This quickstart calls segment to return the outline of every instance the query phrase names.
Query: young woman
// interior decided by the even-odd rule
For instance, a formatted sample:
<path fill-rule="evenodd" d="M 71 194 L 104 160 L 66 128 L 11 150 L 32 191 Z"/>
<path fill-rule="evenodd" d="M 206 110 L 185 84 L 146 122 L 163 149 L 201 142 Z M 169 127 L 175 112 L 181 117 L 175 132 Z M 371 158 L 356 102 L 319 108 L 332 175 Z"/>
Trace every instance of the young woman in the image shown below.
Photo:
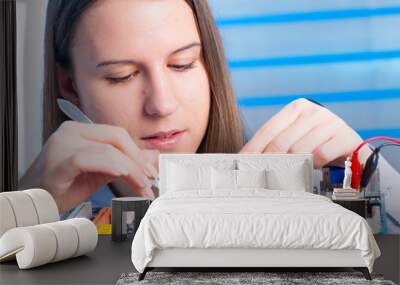
<path fill-rule="evenodd" d="M 299 99 L 289 104 L 262 126 L 249 141 L 245 142 L 243 125 L 232 89 L 221 40 L 206 0 L 51 0 L 48 5 L 46 29 L 44 99 L 43 110 L 44 148 L 21 180 L 20 187 L 42 187 L 52 193 L 62 213 L 83 201 L 100 187 L 117 178 L 122 179 L 139 195 L 152 196 L 148 174 L 157 170 L 158 152 L 223 153 L 252 152 L 266 153 L 271 152 L 313 152 L 316 167 L 328 164 L 342 164 L 345 159 L 362 140 L 345 122 L 325 108 L 304 99 Z M 67 99 L 81 109 L 95 124 L 91 125 L 67 121 L 56 106 L 56 98 Z"/>

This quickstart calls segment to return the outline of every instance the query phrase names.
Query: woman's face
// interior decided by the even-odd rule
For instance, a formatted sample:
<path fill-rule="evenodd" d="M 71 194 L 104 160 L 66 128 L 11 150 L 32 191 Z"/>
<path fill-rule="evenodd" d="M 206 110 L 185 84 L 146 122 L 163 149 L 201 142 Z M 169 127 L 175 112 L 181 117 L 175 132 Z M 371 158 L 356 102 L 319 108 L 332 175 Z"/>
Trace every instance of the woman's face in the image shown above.
<path fill-rule="evenodd" d="M 73 64 L 73 75 L 74 87 L 79 99 L 79 106 L 94 122 L 119 126 L 126 129 L 139 147 L 143 149 L 158 149 L 162 152 L 196 152 L 203 138 L 207 127 L 210 107 L 210 92 L 208 79 L 201 55 L 201 43 L 192 11 L 184 0 L 101 0 L 96 2 L 82 16 L 77 26 L 71 52 Z M 166 132 L 178 130 L 184 132 L 169 139 L 143 139 L 159 132 Z"/>

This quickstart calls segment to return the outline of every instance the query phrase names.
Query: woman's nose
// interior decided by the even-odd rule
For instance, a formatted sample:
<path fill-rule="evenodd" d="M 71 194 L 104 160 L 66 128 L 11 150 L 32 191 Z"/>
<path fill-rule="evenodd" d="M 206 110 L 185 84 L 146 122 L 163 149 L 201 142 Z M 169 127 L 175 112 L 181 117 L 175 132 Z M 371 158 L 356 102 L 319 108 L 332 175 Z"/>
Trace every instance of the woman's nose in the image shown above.
<path fill-rule="evenodd" d="M 146 115 L 154 117 L 164 117 L 169 115 L 173 113 L 177 108 L 178 104 L 172 80 L 168 76 L 167 72 L 160 69 L 148 74 L 148 78 L 147 83 L 144 90 L 145 98 L 144 111 Z"/>

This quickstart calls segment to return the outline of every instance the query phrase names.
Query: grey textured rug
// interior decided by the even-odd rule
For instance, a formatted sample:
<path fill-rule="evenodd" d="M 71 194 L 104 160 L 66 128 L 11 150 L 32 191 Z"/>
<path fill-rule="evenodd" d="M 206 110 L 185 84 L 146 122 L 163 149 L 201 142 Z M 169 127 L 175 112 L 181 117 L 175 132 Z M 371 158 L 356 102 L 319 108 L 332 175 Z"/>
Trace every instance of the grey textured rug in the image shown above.
<path fill-rule="evenodd" d="M 336 284 L 340 285 L 355 284 L 385 284 L 396 285 L 393 282 L 385 280 L 379 275 L 372 275 L 373 281 L 366 280 L 360 272 L 159 272 L 151 271 L 146 274 L 145 280 L 138 281 L 139 273 L 132 273 L 122 274 L 116 285 L 151 284 L 155 284 L 159 285 L 168 284 L 177 284 L 181 285 L 186 284 L 221 284 L 225 285 L 238 284 L 285 284 L 289 285 L 296 284 L 326 284 L 331 285 Z"/>

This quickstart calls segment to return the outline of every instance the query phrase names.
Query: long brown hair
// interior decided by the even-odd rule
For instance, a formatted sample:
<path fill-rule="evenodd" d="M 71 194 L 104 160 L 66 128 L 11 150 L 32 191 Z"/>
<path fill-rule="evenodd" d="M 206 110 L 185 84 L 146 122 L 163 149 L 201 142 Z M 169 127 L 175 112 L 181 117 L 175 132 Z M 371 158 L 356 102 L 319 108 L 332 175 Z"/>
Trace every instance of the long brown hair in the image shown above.
<path fill-rule="evenodd" d="M 196 21 L 202 44 L 203 58 L 210 84 L 211 103 L 207 130 L 197 151 L 199 153 L 237 153 L 245 143 L 244 125 L 236 101 L 233 90 L 220 35 L 209 7 L 206 0 L 184 0 L 192 9 Z M 45 60 L 44 64 L 45 70 L 43 92 L 43 144 L 67 117 L 57 108 L 56 99 L 60 97 L 56 72 L 56 63 L 70 70 L 72 62 L 70 55 L 71 44 L 79 17 L 97 0 L 49 0 L 47 10 L 45 37 Z"/>

